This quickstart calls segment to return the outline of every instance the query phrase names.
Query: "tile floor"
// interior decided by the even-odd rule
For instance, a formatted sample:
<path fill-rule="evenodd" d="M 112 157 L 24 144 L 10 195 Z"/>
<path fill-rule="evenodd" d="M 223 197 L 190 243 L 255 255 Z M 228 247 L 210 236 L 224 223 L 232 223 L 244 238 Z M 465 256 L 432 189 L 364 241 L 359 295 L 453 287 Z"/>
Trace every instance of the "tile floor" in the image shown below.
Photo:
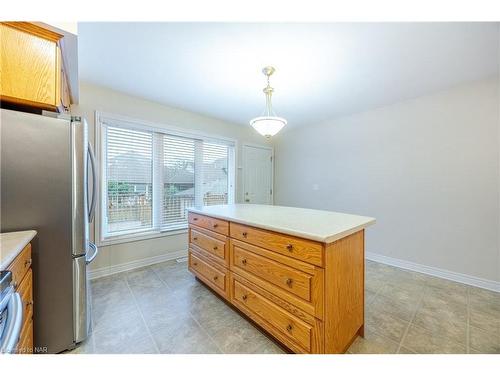
<path fill-rule="evenodd" d="M 70 353 L 283 353 L 283 349 L 262 333 L 208 290 L 188 272 L 186 263 L 170 261 L 92 281 L 93 326 L 90 338 Z M 357 338 L 347 352 L 356 353 L 500 353 L 500 294 L 388 266 L 367 260 L 366 273 L 366 305 L 365 338 Z"/>

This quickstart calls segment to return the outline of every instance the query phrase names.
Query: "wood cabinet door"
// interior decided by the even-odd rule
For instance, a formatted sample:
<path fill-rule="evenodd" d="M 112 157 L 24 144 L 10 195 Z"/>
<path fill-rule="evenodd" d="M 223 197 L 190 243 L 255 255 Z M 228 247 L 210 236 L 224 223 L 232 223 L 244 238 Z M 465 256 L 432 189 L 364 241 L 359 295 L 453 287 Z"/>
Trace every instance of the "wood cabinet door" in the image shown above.
<path fill-rule="evenodd" d="M 33 106 L 41 109 L 56 110 L 60 102 L 61 68 L 61 59 L 57 41 L 62 36 L 26 22 L 7 22 L 0 24 L 0 76 L 2 77 L 0 85 L 0 94 L 2 101 L 10 102 L 16 104 Z"/>

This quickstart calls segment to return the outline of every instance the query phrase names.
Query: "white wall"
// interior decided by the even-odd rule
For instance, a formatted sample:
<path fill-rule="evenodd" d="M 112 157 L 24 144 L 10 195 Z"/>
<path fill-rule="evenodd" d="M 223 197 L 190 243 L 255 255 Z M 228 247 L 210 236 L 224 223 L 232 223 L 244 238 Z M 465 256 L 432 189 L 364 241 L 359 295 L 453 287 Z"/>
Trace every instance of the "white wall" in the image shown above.
<path fill-rule="evenodd" d="M 374 216 L 378 223 L 367 230 L 366 245 L 368 251 L 395 258 L 500 282 L 499 224 L 499 98 L 497 77 L 490 80 L 464 85 L 446 91 L 347 117 L 335 119 L 316 126 L 307 126 L 286 131 L 275 137 L 275 204 L 323 209 Z"/>
<path fill-rule="evenodd" d="M 157 103 L 134 97 L 102 87 L 82 82 L 80 86 L 80 98 L 79 105 L 72 106 L 72 113 L 87 118 L 91 142 L 93 142 L 95 125 L 95 111 L 102 111 L 148 121 L 207 133 L 237 139 L 237 167 L 241 164 L 241 148 L 243 142 L 259 144 L 267 144 L 265 138 L 260 136 L 251 128 L 229 123 L 205 116 L 170 107 Z M 121 265 L 125 263 L 139 261 L 147 258 L 183 252 L 187 254 L 187 234 L 179 234 L 165 237 L 101 247 L 99 255 L 92 264 L 91 269 L 95 271 L 96 269 L 105 270 L 112 266 Z M 242 177 L 237 168 L 236 182 L 236 194 L 238 202 L 242 200 L 241 181 Z"/>

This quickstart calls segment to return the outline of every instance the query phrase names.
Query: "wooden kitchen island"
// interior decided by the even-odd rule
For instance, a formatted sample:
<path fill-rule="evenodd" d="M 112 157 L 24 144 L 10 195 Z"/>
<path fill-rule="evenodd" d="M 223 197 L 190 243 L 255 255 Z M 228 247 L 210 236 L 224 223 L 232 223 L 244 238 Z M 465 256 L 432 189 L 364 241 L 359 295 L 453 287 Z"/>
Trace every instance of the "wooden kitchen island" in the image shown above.
<path fill-rule="evenodd" d="M 297 353 L 344 353 L 358 335 L 364 335 L 364 229 L 375 222 L 374 218 L 324 211 L 276 206 L 235 204 L 189 209 L 189 270 L 214 291 L 261 327 L 285 346 Z"/>

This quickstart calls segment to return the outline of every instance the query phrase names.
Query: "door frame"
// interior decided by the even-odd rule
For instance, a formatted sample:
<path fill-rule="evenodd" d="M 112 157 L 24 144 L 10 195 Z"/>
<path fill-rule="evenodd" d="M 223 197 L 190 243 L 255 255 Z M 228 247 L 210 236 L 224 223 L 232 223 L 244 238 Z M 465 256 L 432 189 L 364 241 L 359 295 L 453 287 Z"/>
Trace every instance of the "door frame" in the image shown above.
<path fill-rule="evenodd" d="M 263 149 L 271 151 L 272 162 L 271 165 L 271 187 L 272 191 L 271 198 L 271 205 L 274 205 L 275 188 L 274 187 L 274 170 L 275 160 L 274 147 L 272 146 L 258 144 L 245 142 L 242 145 L 242 185 L 241 194 L 240 198 L 242 203 L 244 203 L 245 195 L 246 171 L 247 163 L 246 156 L 245 147 L 250 147 Z"/>

